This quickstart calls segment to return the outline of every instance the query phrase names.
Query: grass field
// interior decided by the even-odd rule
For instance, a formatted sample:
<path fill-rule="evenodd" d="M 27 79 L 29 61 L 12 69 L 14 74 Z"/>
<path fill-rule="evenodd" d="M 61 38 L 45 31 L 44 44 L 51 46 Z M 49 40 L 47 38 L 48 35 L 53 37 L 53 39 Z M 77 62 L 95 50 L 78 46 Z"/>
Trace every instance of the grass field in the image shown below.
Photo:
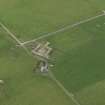
<path fill-rule="evenodd" d="M 105 86 L 105 70 L 104 72 L 105 66 L 105 36 L 104 38 L 105 30 L 105 16 L 103 16 L 88 22 L 78 25 L 78 26 L 61 33 L 57 33 L 56 35 L 49 37 L 45 39 L 51 42 L 53 48 L 55 48 L 54 52 L 52 56 L 51 62 L 54 63 L 54 68 L 52 70 L 56 77 L 70 93 L 73 93 L 76 100 L 82 105 L 105 105 L 105 90 L 104 92 Z M 102 13 L 105 8 L 105 0 L 98 1 L 100 0 L 47 0 L 43 1 L 39 0 L 10 0 L 8 3 L 8 0 L 0 0 L 0 21 L 8 27 L 16 36 L 18 38 L 22 41 L 26 41 L 41 36 L 46 33 L 55 31 L 70 24 L 73 24 L 80 21 L 84 20 Z M 32 58 L 32 56 L 27 55 L 25 51 L 21 48 L 16 48 L 16 43 L 0 26 L 0 79 L 3 79 L 5 81 L 5 85 L 0 87 L 0 105 L 76 105 L 71 98 L 67 97 L 63 90 L 53 81 L 48 77 L 44 77 L 34 74 L 32 71 L 36 64 L 37 60 Z"/>
<path fill-rule="evenodd" d="M 33 72 L 33 68 L 35 68 L 36 60 L 26 54 L 23 49 L 19 48 L 16 48 L 16 44 L 11 42 L 13 41 L 1 28 L 0 33 L 0 79 L 3 79 L 5 82 L 4 86 L 0 85 L 0 105 L 36 105 L 34 104 L 40 105 L 44 105 L 42 104 L 49 105 L 69 105 L 71 102 L 71 105 L 75 105 L 74 104 L 64 93 L 49 77 L 43 77 L 39 75 L 37 75 Z"/>
<path fill-rule="evenodd" d="M 55 60 L 55 65 L 54 71 L 56 76 L 63 84 L 67 89 L 77 95 L 77 97 L 81 98 L 83 105 L 91 105 L 89 104 L 95 105 L 99 105 L 101 102 L 101 105 L 104 105 L 105 101 L 104 102 L 105 95 L 104 91 L 105 83 L 104 84 L 105 76 L 105 70 L 104 72 L 105 67 L 104 62 L 105 64 L 105 48 L 104 50 L 105 44 L 105 36 L 104 38 L 105 29 L 104 31 L 105 25 L 105 17 L 102 17 L 86 24 L 80 25 L 80 27 L 78 27 L 70 31 L 66 32 L 65 33 L 65 39 L 62 38 L 64 34 L 61 35 L 61 38 L 58 36 L 51 39 L 53 44 L 53 40 L 56 47 L 57 48 L 62 52 L 59 55 L 59 51 L 56 55 L 58 54 L 57 58 L 57 60 Z M 59 42 L 58 40 L 59 38 Z M 101 82 L 102 80 L 102 84 Z M 99 95 L 100 93 L 100 97 Z M 85 102 L 84 100 L 85 98 Z"/>

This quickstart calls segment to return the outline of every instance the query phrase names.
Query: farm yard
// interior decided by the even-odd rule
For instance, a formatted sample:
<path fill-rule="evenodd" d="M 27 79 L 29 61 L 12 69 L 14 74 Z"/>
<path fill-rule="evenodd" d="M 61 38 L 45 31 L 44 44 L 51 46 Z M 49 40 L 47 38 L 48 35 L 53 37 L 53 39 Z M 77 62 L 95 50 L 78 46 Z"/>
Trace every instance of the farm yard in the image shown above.
<path fill-rule="evenodd" d="M 4 84 L 0 84 L 0 105 L 105 105 L 105 63 L 105 35 L 104 37 L 105 31 L 105 0 L 98 1 L 100 0 L 43 0 L 45 1 L 37 0 L 4 0 L 0 0 L 0 62 L 0 80 L 4 80 Z M 35 41 L 46 41 L 50 42 L 53 51 L 50 57 L 49 62 L 54 66 L 49 68 L 50 73 L 46 76 L 40 75 L 32 71 L 37 67 L 38 58 L 32 55 L 30 48 L 27 47 L 27 45 Z"/>

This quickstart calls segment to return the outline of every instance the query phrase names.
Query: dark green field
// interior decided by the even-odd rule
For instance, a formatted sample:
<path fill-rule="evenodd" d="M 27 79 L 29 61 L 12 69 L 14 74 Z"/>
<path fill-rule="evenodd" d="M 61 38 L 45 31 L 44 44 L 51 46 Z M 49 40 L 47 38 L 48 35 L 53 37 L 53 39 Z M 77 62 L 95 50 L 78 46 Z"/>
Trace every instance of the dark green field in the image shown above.
<path fill-rule="evenodd" d="M 54 64 L 54 67 L 51 69 L 57 78 L 69 92 L 74 94 L 75 99 L 82 105 L 105 105 L 105 71 L 105 16 L 103 16 L 88 22 L 84 23 L 73 28 L 44 39 L 49 41 L 54 49 L 50 62 Z M 25 41 L 42 36 L 47 33 L 55 31 L 70 24 L 73 24 L 82 20 L 88 19 L 90 17 L 96 16 L 103 13 L 102 12 L 105 8 L 105 0 L 52 0 L 43 0 L 45 1 L 37 0 L 9 0 L 11 1 L 5 0 L 0 0 L 0 21 L 7 26 L 9 30 L 15 34 L 21 41 Z M 44 77 L 33 73 L 33 69 L 36 65 L 38 59 L 35 59 L 31 56 L 27 55 L 25 51 L 21 48 L 16 47 L 16 42 L 4 31 L 2 27 L 0 27 L 0 79 L 3 79 L 6 83 L 2 86 L 0 86 L 0 105 L 76 105 L 71 98 L 66 96 L 62 89 L 60 89 L 56 83 L 48 77 Z"/>
<path fill-rule="evenodd" d="M 9 35 L 0 29 L 0 79 L 4 80 L 6 84 L 2 85 L 0 83 L 0 105 L 44 105 L 42 104 L 49 105 L 70 105 L 68 104 L 74 105 L 74 104 L 56 84 L 49 78 L 51 77 L 44 77 L 40 75 L 36 75 L 34 71 L 33 73 L 33 69 L 34 69 L 37 61 L 30 56 L 26 54 L 22 48 L 16 47 L 16 43 L 11 43 L 14 41 L 8 36 Z"/>
<path fill-rule="evenodd" d="M 57 52 L 56 57 L 55 63 L 54 72 L 56 76 L 63 84 L 67 89 L 77 95 L 77 98 L 80 97 L 78 98 L 83 97 L 80 99 L 82 99 L 81 103 L 88 105 L 92 104 L 93 105 L 99 105 L 101 102 L 101 105 L 104 105 L 105 100 L 104 102 L 105 95 L 104 90 L 103 92 L 105 85 L 104 81 L 105 79 L 105 38 L 104 33 L 105 35 L 105 17 L 101 17 L 101 18 L 95 20 L 91 22 L 83 24 L 76 28 L 70 31 L 66 32 L 63 34 L 61 34 L 61 39 L 59 36 L 51 38 L 52 44 L 54 39 L 54 45 L 56 46 L 56 50 L 58 47 L 59 52 Z M 64 40 L 63 38 L 64 34 L 66 38 Z M 99 83 L 102 81 L 103 84 Z M 98 96 L 100 93 L 100 97 Z M 85 101 L 83 100 L 84 98 L 85 100 Z M 85 92 L 86 89 L 86 94 Z M 83 92 L 82 94 L 80 93 Z M 92 91 L 91 89 L 92 87 Z"/>

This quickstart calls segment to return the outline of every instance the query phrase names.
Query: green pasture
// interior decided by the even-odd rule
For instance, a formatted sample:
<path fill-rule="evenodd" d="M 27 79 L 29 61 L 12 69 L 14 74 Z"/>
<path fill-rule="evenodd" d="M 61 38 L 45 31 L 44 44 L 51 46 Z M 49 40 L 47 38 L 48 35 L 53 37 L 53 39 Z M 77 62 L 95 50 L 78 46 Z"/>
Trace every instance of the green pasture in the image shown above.
<path fill-rule="evenodd" d="M 105 83 L 104 84 L 105 78 L 105 34 L 105 16 L 104 16 L 97 19 L 87 23 L 81 25 L 71 30 L 65 32 L 49 39 L 53 44 L 55 49 L 55 53 L 53 55 L 53 61 L 55 65 L 54 69 L 52 69 L 54 72 L 56 76 L 70 92 L 73 92 L 76 96 L 77 94 L 77 99 L 81 97 L 80 102 L 86 105 L 99 105 L 100 102 L 102 104 L 100 105 L 104 105 L 105 101 L 104 102 L 105 95 L 104 91 Z M 103 82 L 100 84 L 101 80 Z M 98 95 L 99 93 L 100 95 L 100 96 Z M 86 101 L 83 100 L 85 99 Z M 91 89 L 92 87 L 92 91 Z M 85 91 L 86 89 L 86 93 Z"/>
<path fill-rule="evenodd" d="M 17 37 L 23 40 L 27 40 L 35 38 L 46 33 L 54 31 L 65 26 L 69 24 L 72 24 L 76 22 L 98 14 L 105 8 L 104 5 L 105 1 L 103 0 L 100 1 L 96 0 L 57 0 L 44 0 L 46 1 L 38 0 L 9 0 L 11 1 L 5 0 L 0 0 L 0 20 L 9 27 L 10 30 L 15 33 Z"/>
<path fill-rule="evenodd" d="M 31 57 L 32 56 L 27 55 L 25 51 L 22 49 L 18 47 L 16 47 L 16 43 L 9 37 L 7 33 L 2 30 L 2 28 L 0 28 L 0 79 L 4 81 L 4 84 L 0 84 L 0 105 L 59 105 L 75 105 L 65 94 L 51 79 L 50 77 L 46 77 L 39 75 L 38 75 L 32 70 L 35 69 L 36 64 L 36 60 Z"/>
<path fill-rule="evenodd" d="M 49 37 L 45 39 L 51 42 L 51 45 L 54 49 L 50 62 L 54 64 L 54 68 L 51 68 L 56 77 L 70 93 L 72 92 L 76 100 L 82 105 L 105 105 L 105 91 L 104 93 L 105 85 L 105 48 L 105 16 L 101 17 L 86 23 L 80 25 L 71 29 L 66 30 L 65 32 L 59 33 L 54 36 Z M 13 33 L 22 41 L 26 41 L 43 35 L 49 32 L 52 32 L 57 30 L 68 25 L 73 24 L 79 21 L 87 19 L 90 17 L 102 14 L 102 10 L 105 10 L 105 0 L 47 0 L 41 1 L 43 0 L 0 0 L 0 21 Z M 75 105 L 71 99 L 65 95 L 62 89 L 59 88 L 55 82 L 50 79 L 50 77 L 45 77 L 37 75 L 33 72 L 33 68 L 35 68 L 37 61 L 36 59 L 33 59 L 33 57 L 26 54 L 26 53 L 22 48 L 16 47 L 16 43 L 0 26 L 0 79 L 3 79 L 5 83 L 3 86 L 0 86 L 0 105 Z"/>

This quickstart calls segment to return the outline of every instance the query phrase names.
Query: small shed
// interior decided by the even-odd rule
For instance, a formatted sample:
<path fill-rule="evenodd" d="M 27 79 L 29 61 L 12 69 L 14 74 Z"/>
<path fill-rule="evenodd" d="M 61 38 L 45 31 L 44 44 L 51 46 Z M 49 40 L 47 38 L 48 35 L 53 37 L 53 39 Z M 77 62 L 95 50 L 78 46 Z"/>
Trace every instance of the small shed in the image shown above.
<path fill-rule="evenodd" d="M 0 80 L 0 84 L 4 84 L 4 81 L 2 80 Z"/>

